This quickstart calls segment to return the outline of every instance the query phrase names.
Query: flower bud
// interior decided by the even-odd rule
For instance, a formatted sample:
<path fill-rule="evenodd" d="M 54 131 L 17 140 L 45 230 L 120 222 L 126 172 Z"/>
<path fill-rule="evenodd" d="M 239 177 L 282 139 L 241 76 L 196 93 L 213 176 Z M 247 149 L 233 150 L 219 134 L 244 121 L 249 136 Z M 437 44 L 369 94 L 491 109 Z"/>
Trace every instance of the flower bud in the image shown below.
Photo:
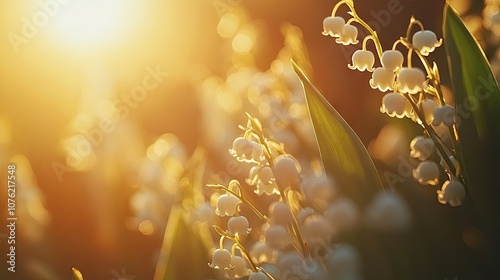
<path fill-rule="evenodd" d="M 300 166 L 297 161 L 293 156 L 288 154 L 284 155 L 280 155 L 274 160 L 274 164 L 275 178 L 277 183 L 281 188 L 294 187 L 298 185 L 300 181 Z"/>
<path fill-rule="evenodd" d="M 246 236 L 251 230 L 249 227 L 249 222 L 247 218 L 243 216 L 239 216 L 237 217 L 231 217 L 228 221 L 227 228 L 228 226 L 228 234 L 233 235 Z"/>
<path fill-rule="evenodd" d="M 380 109 L 381 113 L 387 113 L 391 117 L 395 117 L 402 118 L 406 115 L 411 111 L 411 106 L 404 96 L 398 93 L 391 92 L 385 95 L 382 100 L 382 105 Z"/>
<path fill-rule="evenodd" d="M 239 198 L 233 195 L 228 193 L 229 194 L 224 194 L 219 197 L 217 201 L 216 214 L 222 217 L 226 216 L 232 216 L 236 213 L 237 209 L 237 205 L 241 202 Z"/>

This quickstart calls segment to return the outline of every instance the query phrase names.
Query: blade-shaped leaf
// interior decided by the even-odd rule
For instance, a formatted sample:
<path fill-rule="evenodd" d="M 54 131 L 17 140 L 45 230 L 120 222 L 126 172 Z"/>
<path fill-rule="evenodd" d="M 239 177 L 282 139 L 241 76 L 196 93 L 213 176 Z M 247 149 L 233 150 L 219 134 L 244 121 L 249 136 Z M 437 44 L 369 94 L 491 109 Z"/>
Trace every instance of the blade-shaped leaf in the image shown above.
<path fill-rule="evenodd" d="M 500 92 L 486 57 L 477 42 L 469 32 L 458 15 L 450 6 L 446 5 L 444 12 L 443 32 L 454 96 L 458 129 L 457 129 L 460 146 L 457 151 L 461 161 L 461 168 L 464 174 L 467 189 L 487 231 L 493 238 L 500 236 L 500 223 L 498 219 L 500 208 L 498 201 L 500 194 L 500 184 L 497 177 L 500 171 Z"/>
<path fill-rule="evenodd" d="M 326 172 L 336 183 L 343 193 L 347 195 L 361 206 L 366 206 L 376 192 L 383 190 L 383 187 L 380 178 L 371 158 L 362 142 L 349 125 L 312 84 L 297 64 L 292 60 L 293 68 L 299 77 L 304 87 L 308 109 L 310 114 L 316 137 Z"/>
<path fill-rule="evenodd" d="M 174 206 L 171 211 L 165 233 L 163 243 L 155 273 L 154 280 L 161 280 L 201 279 L 209 279 L 214 277 L 214 272 L 208 265 L 209 261 L 208 256 L 208 249 L 199 233 L 192 228 L 187 222 L 183 214 L 184 210 Z"/>

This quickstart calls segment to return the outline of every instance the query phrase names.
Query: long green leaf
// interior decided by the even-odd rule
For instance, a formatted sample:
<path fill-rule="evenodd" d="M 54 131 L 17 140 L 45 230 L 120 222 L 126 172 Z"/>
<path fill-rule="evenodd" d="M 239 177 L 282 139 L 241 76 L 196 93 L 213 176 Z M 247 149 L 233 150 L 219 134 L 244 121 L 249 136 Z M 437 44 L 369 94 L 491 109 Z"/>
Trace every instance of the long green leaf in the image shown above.
<path fill-rule="evenodd" d="M 443 31 L 448 62 L 453 88 L 458 129 L 457 130 L 460 146 L 457 151 L 461 161 L 461 168 L 464 174 L 467 189 L 476 208 L 483 222 L 483 226 L 493 239 L 500 237 L 500 223 L 498 217 L 500 210 L 500 204 L 497 200 L 500 196 L 500 184 L 497 176 L 500 171 L 500 92 L 498 86 L 486 57 L 478 43 L 469 32 L 458 15 L 450 6 L 445 5 Z"/>
<path fill-rule="evenodd" d="M 371 158 L 362 142 L 352 129 L 340 115 L 328 102 L 314 86 L 296 63 L 292 61 L 293 68 L 299 77 L 304 87 L 308 109 L 309 111 L 322 158 L 327 175 L 331 177 L 342 191 L 361 206 L 365 206 L 371 199 L 375 193 L 383 189 L 380 178 Z"/>

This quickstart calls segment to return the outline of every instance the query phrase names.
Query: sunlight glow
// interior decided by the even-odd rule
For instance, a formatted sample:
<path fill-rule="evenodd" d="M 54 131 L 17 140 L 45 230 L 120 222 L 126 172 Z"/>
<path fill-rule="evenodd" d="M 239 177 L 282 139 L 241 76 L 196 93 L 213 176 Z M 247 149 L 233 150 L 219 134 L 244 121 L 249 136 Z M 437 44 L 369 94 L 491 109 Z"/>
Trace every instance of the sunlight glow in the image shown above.
<path fill-rule="evenodd" d="M 127 18 L 127 14 L 131 9 L 130 1 L 110 0 L 75 0 L 64 6 L 54 19 L 54 26 L 68 40 L 74 43 L 87 45 L 90 44 L 102 43 L 103 41 L 116 39 L 116 35 L 126 30 Z"/>

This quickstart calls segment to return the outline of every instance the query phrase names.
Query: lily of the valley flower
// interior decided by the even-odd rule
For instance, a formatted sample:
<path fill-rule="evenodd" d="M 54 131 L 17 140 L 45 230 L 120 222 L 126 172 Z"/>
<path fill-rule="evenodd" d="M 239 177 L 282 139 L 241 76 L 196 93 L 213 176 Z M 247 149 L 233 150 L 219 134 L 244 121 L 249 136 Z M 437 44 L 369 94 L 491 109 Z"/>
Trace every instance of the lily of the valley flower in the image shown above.
<path fill-rule="evenodd" d="M 345 45 L 356 44 L 358 43 L 357 37 L 358 33 L 358 29 L 354 26 L 349 24 L 347 24 L 343 26 L 343 27 L 339 37 L 336 40 L 337 43 Z"/>
<path fill-rule="evenodd" d="M 438 201 L 443 204 L 447 203 L 454 207 L 459 206 L 462 204 L 466 194 L 464 185 L 460 181 L 456 180 L 451 181 L 447 180 L 443 185 L 441 189 L 437 191 L 438 197 Z"/>
<path fill-rule="evenodd" d="M 251 230 L 249 227 L 249 222 L 247 218 L 243 216 L 239 216 L 237 217 L 231 217 L 228 221 L 227 228 L 228 226 L 228 234 L 234 235 L 238 234 L 240 236 L 246 236 Z"/>
<path fill-rule="evenodd" d="M 217 203 L 216 214 L 222 217 L 227 216 L 234 216 L 237 210 L 237 206 L 241 201 L 239 198 L 229 193 L 225 193 L 227 194 L 223 194 L 218 198 Z"/>
<path fill-rule="evenodd" d="M 329 16 L 331 17 L 326 17 L 323 22 L 323 28 L 324 30 L 322 34 L 326 36 L 337 37 L 341 35 L 343 28 L 345 24 L 345 20 L 341 17 L 333 17 Z"/>
<path fill-rule="evenodd" d="M 367 70 L 371 72 L 372 70 L 373 72 L 373 67 L 375 60 L 374 54 L 370 51 L 364 50 L 356 50 L 353 55 L 352 58 L 352 65 L 348 65 L 348 68 L 355 70 L 363 71 Z"/>
<path fill-rule="evenodd" d="M 265 273 L 261 272 L 254 272 L 249 276 L 248 280 L 269 280 L 269 278 Z"/>
<path fill-rule="evenodd" d="M 231 254 L 228 250 L 224 249 L 218 249 L 216 250 L 215 250 L 212 256 L 212 263 L 209 264 L 210 267 L 216 269 L 220 269 L 227 270 L 232 268 L 231 262 L 232 258 Z"/>
<path fill-rule="evenodd" d="M 419 31 L 414 34 L 412 40 L 413 45 L 419 50 L 422 55 L 427 56 L 432 52 L 436 49 L 434 48 L 441 46 L 442 42 L 442 39 L 438 40 L 436 34 L 433 32 L 429 30 L 422 30 L 424 31 Z"/>
<path fill-rule="evenodd" d="M 397 79 L 398 89 L 401 93 L 405 93 L 414 94 L 420 92 L 425 88 L 426 84 L 426 78 L 425 74 L 422 69 L 416 68 L 411 68 L 405 67 L 400 70 Z"/>
<path fill-rule="evenodd" d="M 427 185 L 425 184 L 432 185 L 437 185 L 438 181 L 439 173 L 439 168 L 437 164 L 435 162 L 431 161 L 423 161 L 425 162 L 421 162 L 413 172 L 413 176 L 415 180 L 417 180 L 420 184 Z"/>
<path fill-rule="evenodd" d="M 383 67 L 379 67 L 374 70 L 372 74 L 372 79 L 369 81 L 370 85 L 373 89 L 378 89 L 383 92 L 385 92 L 388 90 L 392 90 L 393 88 L 394 80 L 395 76 L 393 72 L 388 70 L 387 69 Z"/>
<path fill-rule="evenodd" d="M 411 141 L 410 146 L 411 150 L 410 154 L 413 158 L 417 158 L 422 161 L 426 160 L 431 156 L 435 149 L 435 145 L 433 141 L 430 138 L 422 136 L 417 136 Z"/>
<path fill-rule="evenodd" d="M 388 50 L 383 52 L 381 59 L 382 66 L 386 69 L 394 72 L 401 68 L 403 64 L 404 60 L 403 54 L 399 51 L 395 50 Z"/>
<path fill-rule="evenodd" d="M 409 115 L 411 110 L 411 106 L 404 96 L 398 93 L 391 92 L 385 95 L 382 100 L 382 105 L 380 109 L 381 113 L 387 113 L 391 117 L 395 116 L 399 118 L 403 118 L 405 116 Z"/>

